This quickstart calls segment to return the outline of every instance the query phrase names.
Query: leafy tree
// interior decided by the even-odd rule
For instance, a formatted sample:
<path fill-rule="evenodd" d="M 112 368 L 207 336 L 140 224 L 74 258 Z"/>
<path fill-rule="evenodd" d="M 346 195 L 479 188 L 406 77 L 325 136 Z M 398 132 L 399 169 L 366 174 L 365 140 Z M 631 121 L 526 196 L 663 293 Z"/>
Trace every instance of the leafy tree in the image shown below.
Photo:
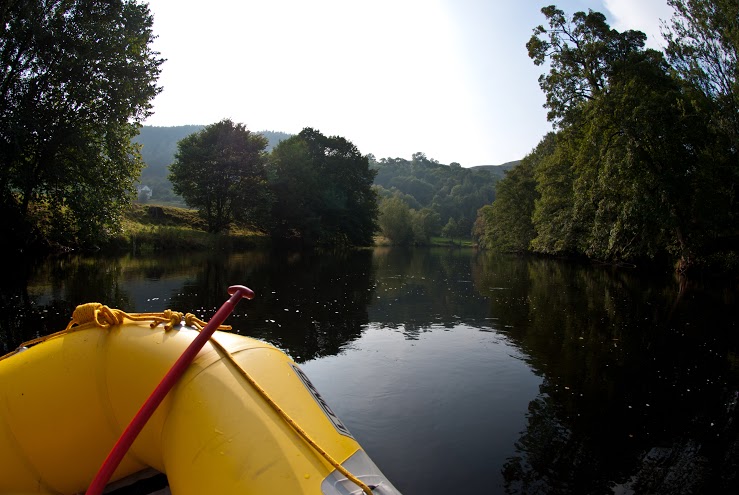
<path fill-rule="evenodd" d="M 150 114 L 150 100 L 161 90 L 156 85 L 162 59 L 149 47 L 153 40 L 152 19 L 147 5 L 128 0 L 101 2 L 51 0 L 43 2 L 4 2 L 0 12 L 0 64 L 3 70 L 0 79 L 0 208 L 4 217 L 10 220 L 12 241 L 22 246 L 33 242 L 33 233 L 41 230 L 45 221 L 48 226 L 46 234 L 63 243 L 92 242 L 115 230 L 121 213 L 135 195 L 134 184 L 142 165 L 137 146 L 131 142 L 142 120 Z"/>
<path fill-rule="evenodd" d="M 535 150 L 524 158 L 519 165 L 509 171 L 503 179 L 496 184 L 496 199 L 489 208 L 483 214 L 484 227 L 482 243 L 485 247 L 505 252 L 524 252 L 529 250 L 531 242 L 537 235 L 532 220 L 535 204 L 539 198 L 539 194 L 536 189 L 535 170 L 542 162 L 551 157 L 554 150 L 555 140 L 554 134 L 551 133 L 544 137 Z"/>
<path fill-rule="evenodd" d="M 242 124 L 235 124 L 230 119 L 225 119 L 179 141 L 174 163 L 170 164 L 170 177 L 175 193 L 181 195 L 189 206 L 197 208 L 207 224 L 209 232 L 217 233 L 227 228 L 234 219 L 254 227 L 265 226 L 271 203 L 265 166 L 267 140 L 262 135 L 252 133 Z"/>
<path fill-rule="evenodd" d="M 443 237 L 451 239 L 453 243 L 455 238 L 460 238 L 460 231 L 459 222 L 452 217 L 451 216 L 448 220 L 447 224 L 442 228 L 441 233 Z"/>
<path fill-rule="evenodd" d="M 312 164 L 307 145 L 299 136 L 294 136 L 279 143 L 273 150 L 269 158 L 269 169 L 270 185 L 274 198 L 271 217 L 272 217 L 271 234 L 278 240 L 299 239 L 308 244 L 315 244 L 320 234 L 320 219 L 317 211 L 318 207 L 315 195 L 320 187 L 320 179 Z"/>
<path fill-rule="evenodd" d="M 440 231 L 440 216 L 430 208 L 414 209 L 408 203 L 408 199 L 415 201 L 412 196 L 404 195 L 396 191 L 395 194 L 382 197 L 379 206 L 379 226 L 383 235 L 397 245 L 428 245 L 432 235 Z"/>
<path fill-rule="evenodd" d="M 548 119 L 559 124 L 571 123 L 581 104 L 598 97 L 607 87 L 610 74 L 616 61 L 623 60 L 627 54 L 640 50 L 644 45 L 646 37 L 644 33 L 632 30 L 621 33 L 609 27 L 603 14 L 598 12 L 576 12 L 569 20 L 563 11 L 552 5 L 540 9 L 547 19 L 549 27 L 539 26 L 534 29 L 534 34 L 526 45 L 531 58 L 538 67 L 547 63 L 550 68 L 548 73 L 540 76 L 539 83 L 546 96 L 546 107 L 549 108 Z"/>
<path fill-rule="evenodd" d="M 574 197 L 573 193 L 576 174 L 573 164 L 576 156 L 576 144 L 580 141 L 576 136 L 580 129 L 577 125 L 559 132 L 555 138 L 558 143 L 551 155 L 542 160 L 533 171 L 536 182 L 536 190 L 538 194 L 531 220 L 537 234 L 531 242 L 532 251 L 545 253 L 577 253 L 578 226 L 574 218 Z"/>
<path fill-rule="evenodd" d="M 577 12 L 570 18 L 553 6 L 542 8 L 549 27 L 538 26 L 527 46 L 535 65 L 549 64 L 549 71 L 539 79 L 547 98 L 549 117 L 558 127 L 557 133 L 544 139 L 533 153 L 499 183 L 496 202 L 478 212 L 475 234 L 481 246 L 517 251 L 528 248 L 538 252 L 576 254 L 609 261 L 632 260 L 666 256 L 676 259 L 680 270 L 689 269 L 700 258 L 739 237 L 736 227 L 737 146 L 732 121 L 738 116 L 733 103 L 736 84 L 736 3 L 670 0 L 676 10 L 668 53 L 675 66 L 671 67 L 662 53 L 644 48 L 644 34 L 632 31 L 621 33 L 608 27 L 602 14 Z M 713 30 L 726 26 L 721 35 Z"/>
<path fill-rule="evenodd" d="M 695 195 L 694 207 L 698 210 L 691 213 L 692 218 L 701 219 L 697 231 L 701 235 L 700 248 L 704 255 L 711 256 L 713 252 L 739 251 L 739 202 L 736 198 L 739 187 L 739 88 L 739 3 L 733 0 L 667 0 L 676 11 L 671 23 L 664 34 L 668 42 L 666 53 L 675 73 L 682 83 L 691 107 L 690 111 L 703 117 L 703 145 L 699 151 L 702 164 L 699 175 L 701 191 Z"/>
<path fill-rule="evenodd" d="M 439 232 L 441 220 L 440 215 L 430 208 L 423 208 L 419 210 L 411 210 L 411 218 L 414 241 L 417 244 L 421 245 L 428 244 L 435 233 Z"/>
<path fill-rule="evenodd" d="M 592 215 L 590 234 L 583 249 L 586 254 L 604 259 L 627 259 L 640 256 L 654 257 L 664 250 L 689 265 L 701 247 L 703 234 L 708 231 L 705 219 L 707 203 L 720 204 L 719 198 L 707 194 L 707 187 L 711 188 L 716 170 L 713 162 L 705 160 L 704 151 L 712 139 L 707 132 L 707 114 L 698 112 L 691 106 L 676 80 L 670 76 L 668 67 L 661 54 L 649 50 L 630 57 L 615 72 L 610 85 L 610 94 L 593 105 L 586 143 L 601 143 L 590 153 L 581 153 L 582 157 L 590 156 L 591 178 L 576 193 L 589 189 L 584 202 L 591 205 Z"/>
<path fill-rule="evenodd" d="M 488 225 L 492 225 L 492 220 L 490 216 L 492 205 L 485 205 L 478 210 L 475 221 L 474 221 L 471 233 L 473 243 L 480 249 L 489 249 L 492 247 L 488 245 L 487 236 Z"/>
<path fill-rule="evenodd" d="M 618 260 L 657 256 L 668 251 L 688 265 L 702 245 L 701 233 L 706 231 L 702 220 L 707 202 L 718 206 L 721 202 L 707 197 L 704 192 L 715 184 L 715 167 L 705 159 L 705 151 L 711 140 L 705 131 L 705 116 L 670 75 L 670 68 L 661 53 L 643 49 L 644 34 L 630 31 L 620 33 L 610 28 L 600 13 L 575 13 L 569 22 L 562 12 L 553 7 L 542 9 L 549 22 L 550 30 L 538 27 L 528 45 L 531 58 L 538 64 L 550 61 L 550 73 L 540 79 L 541 88 L 546 92 L 550 118 L 561 127 L 554 151 L 535 171 L 539 196 L 535 204 L 533 223 L 537 233 L 531 244 L 537 251 L 578 253 L 599 259 Z"/>
<path fill-rule="evenodd" d="M 378 206 L 376 194 L 372 187 L 375 171 L 370 169 L 368 158 L 360 154 L 357 147 L 343 137 L 327 137 L 312 128 L 305 128 L 299 134 L 279 143 L 270 155 L 271 188 L 276 199 L 272 211 L 273 221 L 272 234 L 279 239 L 298 238 L 305 245 L 370 245 L 377 227 Z"/>
<path fill-rule="evenodd" d="M 389 239 L 395 244 L 402 245 L 407 245 L 413 243 L 414 238 L 413 225 L 413 212 L 405 202 L 397 195 L 382 201 L 379 208 L 379 226 L 383 235 Z"/>

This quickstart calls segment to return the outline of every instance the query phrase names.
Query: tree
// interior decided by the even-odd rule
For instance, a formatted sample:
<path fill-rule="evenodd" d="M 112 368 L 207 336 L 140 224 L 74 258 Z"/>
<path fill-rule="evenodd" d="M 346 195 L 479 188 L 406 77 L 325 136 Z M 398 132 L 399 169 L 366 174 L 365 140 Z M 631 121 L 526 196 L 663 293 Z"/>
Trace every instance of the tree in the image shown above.
<path fill-rule="evenodd" d="M 389 239 L 395 244 L 400 245 L 405 245 L 412 244 L 414 239 L 413 224 L 413 212 L 405 202 L 397 195 L 381 201 L 379 209 L 379 226 L 383 235 Z"/>
<path fill-rule="evenodd" d="M 682 267 L 689 266 L 705 243 L 704 236 L 712 230 L 708 204 L 721 211 L 730 210 L 730 195 L 725 194 L 716 178 L 719 168 L 707 158 L 713 140 L 707 131 L 706 113 L 673 77 L 662 53 L 643 48 L 644 34 L 631 31 L 621 33 L 611 30 L 600 13 L 575 13 L 570 21 L 556 8 L 541 9 L 549 21 L 550 30 L 538 27 L 528 44 L 530 57 L 539 65 L 549 60 L 550 72 L 540 78 L 541 87 L 546 92 L 550 118 L 560 126 L 553 153 L 535 169 L 539 197 L 534 204 L 533 224 L 537 234 L 531 243 L 534 250 L 549 253 L 575 253 L 611 261 L 650 258 L 668 253 L 679 259 Z"/>
<path fill-rule="evenodd" d="M 505 177 L 496 184 L 496 199 L 482 217 L 484 222 L 483 245 L 488 248 L 506 252 L 524 252 L 530 249 L 531 241 L 537 236 L 532 220 L 536 201 L 540 198 L 536 189 L 535 170 L 541 163 L 552 155 L 555 143 L 555 135 L 551 133 L 544 137 L 532 153 L 528 155 L 515 167 L 506 173 Z"/>
<path fill-rule="evenodd" d="M 570 21 L 565 14 L 553 5 L 540 9 L 547 19 L 549 27 L 539 26 L 534 29 L 534 34 L 526 45 L 530 56 L 537 67 L 548 63 L 550 69 L 548 74 L 540 76 L 539 83 L 546 96 L 546 107 L 549 108 L 548 119 L 559 124 L 571 123 L 582 103 L 598 97 L 607 87 L 609 78 L 614 62 L 624 59 L 627 55 L 643 48 L 646 37 L 644 33 L 631 30 L 621 33 L 609 27 L 603 14 L 598 12 L 576 12 Z"/>
<path fill-rule="evenodd" d="M 371 164 L 377 171 L 375 184 L 383 194 L 389 197 L 398 193 L 407 205 L 418 212 L 425 209 L 432 210 L 439 219 L 453 217 L 464 222 L 463 229 L 466 234 L 471 228 L 471 219 L 475 218 L 477 210 L 494 199 L 495 182 L 503 174 L 497 170 L 473 168 L 464 168 L 456 162 L 444 166 L 435 160 L 427 158 L 422 152 L 414 153 L 411 161 L 398 158 L 384 158 Z M 443 223 L 439 220 L 430 235 L 437 235 Z M 417 237 L 416 242 L 421 242 Z"/>
<path fill-rule="evenodd" d="M 417 244 L 423 245 L 429 243 L 432 235 L 438 232 L 440 228 L 441 218 L 438 213 L 437 213 L 430 208 L 423 208 L 419 210 L 411 210 L 411 218 L 414 241 Z"/>
<path fill-rule="evenodd" d="M 299 238 L 304 245 L 370 245 L 377 227 L 378 206 L 376 194 L 372 187 L 375 171 L 370 169 L 368 158 L 360 154 L 355 145 L 340 136 L 327 137 L 312 128 L 305 128 L 298 135 L 280 142 L 270 155 L 271 188 L 275 198 L 273 210 L 273 236 L 280 239 Z"/>
<path fill-rule="evenodd" d="M 170 166 L 170 178 L 175 192 L 183 197 L 187 205 L 197 208 L 207 224 L 209 232 L 217 233 L 227 228 L 232 221 L 238 220 L 252 227 L 261 227 L 265 225 L 271 202 L 265 167 L 267 139 L 261 135 L 252 133 L 242 124 L 236 124 L 226 118 L 178 141 L 175 161 Z"/>
<path fill-rule="evenodd" d="M 155 85 L 163 60 L 149 47 L 153 40 L 152 19 L 147 5 L 128 0 L 93 2 L 78 0 L 51 0 L 44 2 L 5 2 L 0 10 L 0 63 L 2 70 L 0 81 L 0 211 L 9 221 L 12 241 L 21 246 L 33 243 L 33 237 L 44 236 L 63 243 L 92 242 L 115 230 L 121 213 L 135 195 L 134 183 L 142 167 L 138 147 L 131 142 L 143 120 L 150 114 L 151 100 L 161 89 Z"/>
<path fill-rule="evenodd" d="M 453 244 L 455 238 L 463 237 L 460 231 L 460 223 L 452 217 L 450 217 L 446 225 L 442 228 L 441 232 L 442 236 L 451 239 Z"/>
<path fill-rule="evenodd" d="M 734 0 L 667 0 L 676 12 L 664 34 L 668 42 L 666 53 L 676 75 L 683 84 L 692 112 L 707 116 L 703 129 L 713 134 L 704 138 L 705 144 L 700 151 L 702 164 L 700 177 L 703 193 L 695 196 L 702 200 L 694 205 L 702 211 L 691 214 L 701 220 L 702 239 L 701 250 L 709 256 L 722 252 L 739 250 L 739 202 L 736 197 L 739 186 L 739 93 L 739 3 Z"/>

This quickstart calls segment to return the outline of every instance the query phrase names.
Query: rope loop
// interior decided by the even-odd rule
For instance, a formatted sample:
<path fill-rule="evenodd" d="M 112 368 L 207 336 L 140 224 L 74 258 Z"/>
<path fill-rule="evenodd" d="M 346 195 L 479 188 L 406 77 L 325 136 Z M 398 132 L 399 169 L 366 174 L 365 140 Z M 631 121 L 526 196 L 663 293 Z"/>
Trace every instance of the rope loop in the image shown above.
<path fill-rule="evenodd" d="M 80 305 L 77 306 L 73 313 L 72 318 L 65 330 L 68 331 L 73 327 L 89 323 L 94 323 L 101 328 L 105 328 L 123 323 L 126 313 L 117 309 L 112 309 L 100 303 L 93 302 Z"/>
<path fill-rule="evenodd" d="M 151 328 L 155 328 L 159 323 L 165 323 L 164 327 L 165 331 L 169 331 L 176 326 L 181 324 L 184 317 L 183 313 L 174 311 L 170 309 L 166 309 L 162 314 L 162 321 L 156 320 L 150 324 Z"/>
<path fill-rule="evenodd" d="M 184 321 L 186 325 L 196 328 L 198 331 L 202 331 L 207 324 L 207 323 L 200 319 L 195 315 L 191 313 L 187 313 L 184 317 Z M 220 325 L 217 330 L 228 331 L 233 330 L 230 325 Z"/>
<path fill-rule="evenodd" d="M 127 320 L 138 322 L 149 322 L 152 329 L 159 325 L 164 323 L 164 330 L 169 331 L 187 319 L 183 313 L 168 309 L 159 313 L 127 313 L 123 310 L 111 308 L 98 302 L 92 302 L 79 305 L 74 310 L 70 321 L 64 330 L 24 342 L 15 350 L 3 356 L 0 356 L 0 360 L 8 358 L 23 349 L 71 332 L 84 325 L 91 324 L 103 329 L 107 329 L 113 326 L 122 325 Z M 205 323 L 191 315 L 187 315 L 194 318 L 195 326 L 201 331 Z M 220 330 L 231 330 L 230 326 L 219 326 Z"/>

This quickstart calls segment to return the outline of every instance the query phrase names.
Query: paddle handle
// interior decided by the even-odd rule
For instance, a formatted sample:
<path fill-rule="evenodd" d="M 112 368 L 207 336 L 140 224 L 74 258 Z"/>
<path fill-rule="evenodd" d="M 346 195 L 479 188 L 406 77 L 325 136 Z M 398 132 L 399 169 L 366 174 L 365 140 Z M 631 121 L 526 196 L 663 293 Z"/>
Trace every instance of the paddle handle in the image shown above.
<path fill-rule="evenodd" d="M 183 352 L 138 411 L 120 437 L 102 465 L 86 492 L 86 495 L 100 495 L 123 458 L 158 406 L 185 371 L 194 358 L 216 330 L 230 314 L 236 305 L 242 298 L 253 299 L 254 293 L 251 289 L 239 285 L 229 287 L 228 292 L 231 296 L 218 310 L 198 335 Z"/>

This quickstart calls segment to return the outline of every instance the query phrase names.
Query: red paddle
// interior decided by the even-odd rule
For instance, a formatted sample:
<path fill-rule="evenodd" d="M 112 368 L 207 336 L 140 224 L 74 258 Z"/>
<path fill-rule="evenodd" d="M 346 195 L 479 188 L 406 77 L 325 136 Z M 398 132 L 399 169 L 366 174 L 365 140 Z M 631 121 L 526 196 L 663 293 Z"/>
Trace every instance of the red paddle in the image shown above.
<path fill-rule="evenodd" d="M 220 308 L 197 336 L 173 365 L 131 421 L 113 448 L 100 468 L 96 476 L 87 490 L 85 495 L 97 495 L 101 494 L 108 481 L 136 438 L 161 402 L 182 375 L 193 359 L 215 331 L 233 310 L 236 304 L 242 298 L 253 299 L 254 293 L 251 289 L 239 285 L 229 287 L 228 292 L 231 296 Z"/>

